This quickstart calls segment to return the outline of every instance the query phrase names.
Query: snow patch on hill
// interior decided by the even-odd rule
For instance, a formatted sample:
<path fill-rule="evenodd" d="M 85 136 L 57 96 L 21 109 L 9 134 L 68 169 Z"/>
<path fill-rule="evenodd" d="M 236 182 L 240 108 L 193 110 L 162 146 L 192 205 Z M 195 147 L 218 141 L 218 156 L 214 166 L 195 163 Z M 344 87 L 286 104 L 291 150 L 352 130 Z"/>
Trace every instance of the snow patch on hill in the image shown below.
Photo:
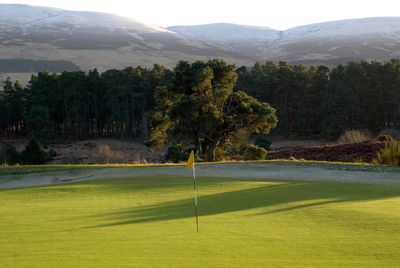
<path fill-rule="evenodd" d="M 240 25 L 224 23 L 215 23 L 217 24 L 212 24 L 192 26 L 176 26 L 168 27 L 167 29 L 180 33 L 188 37 L 192 38 L 196 40 L 223 42 L 247 40 L 257 40 L 268 41 L 273 40 L 278 38 L 279 32 L 268 27 L 254 26 Z"/>
<path fill-rule="evenodd" d="M 353 37 L 367 35 L 374 35 L 378 34 L 383 36 L 396 38 L 400 38 L 400 18 L 396 17 L 385 17 L 381 18 L 370 18 L 360 19 L 344 20 L 320 23 L 296 27 L 283 32 L 282 40 L 316 39 L 321 38 L 346 37 Z"/>
<path fill-rule="evenodd" d="M 106 28 L 109 30 L 122 30 L 140 32 L 167 32 L 171 33 L 171 32 L 160 27 L 141 23 L 135 20 L 115 15 L 104 13 L 80 11 L 70 11 L 54 8 L 12 4 L 2 4 L 0 11 L 0 24 L 18 26 L 22 28 L 40 28 L 42 27 L 47 28 L 63 26 L 68 26 L 75 29 L 84 28 Z"/>

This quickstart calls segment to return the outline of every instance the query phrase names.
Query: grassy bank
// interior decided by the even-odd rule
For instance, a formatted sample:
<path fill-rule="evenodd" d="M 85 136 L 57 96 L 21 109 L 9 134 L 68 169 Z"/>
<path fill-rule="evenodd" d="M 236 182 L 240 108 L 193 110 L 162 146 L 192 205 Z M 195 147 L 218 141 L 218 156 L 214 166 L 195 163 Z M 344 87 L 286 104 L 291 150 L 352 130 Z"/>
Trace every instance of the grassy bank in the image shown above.
<path fill-rule="evenodd" d="M 205 165 L 219 165 L 224 164 L 247 163 L 260 163 L 268 165 L 283 165 L 305 167 L 318 167 L 328 169 L 332 169 L 354 171 L 389 171 L 400 172 L 400 167 L 397 167 L 364 163 L 335 162 L 319 161 L 297 160 L 257 160 L 255 161 L 235 161 L 213 162 L 205 162 L 197 163 L 195 164 L 200 166 Z M 5 165 L 0 166 L 0 175 L 15 174 L 22 174 L 43 172 L 77 170 L 97 169 L 104 168 L 133 167 L 131 168 L 140 167 L 138 168 L 147 167 L 157 167 L 180 166 L 185 166 L 185 163 L 164 163 L 162 164 L 102 164 L 80 165 L 15 165 L 11 166 Z"/>

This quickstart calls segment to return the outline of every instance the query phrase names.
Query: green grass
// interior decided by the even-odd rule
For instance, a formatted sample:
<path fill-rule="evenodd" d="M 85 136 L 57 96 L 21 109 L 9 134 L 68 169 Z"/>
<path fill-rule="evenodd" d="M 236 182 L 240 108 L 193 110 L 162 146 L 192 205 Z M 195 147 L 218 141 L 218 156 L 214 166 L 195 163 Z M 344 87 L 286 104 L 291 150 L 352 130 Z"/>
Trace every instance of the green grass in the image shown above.
<path fill-rule="evenodd" d="M 400 188 L 380 185 L 347 184 L 341 183 L 274 182 L 256 180 L 220 179 L 208 178 L 199 180 L 199 195 L 200 233 L 196 233 L 191 178 L 149 178 L 142 178 L 87 181 L 73 184 L 0 191 L 0 267 L 400 267 Z"/>

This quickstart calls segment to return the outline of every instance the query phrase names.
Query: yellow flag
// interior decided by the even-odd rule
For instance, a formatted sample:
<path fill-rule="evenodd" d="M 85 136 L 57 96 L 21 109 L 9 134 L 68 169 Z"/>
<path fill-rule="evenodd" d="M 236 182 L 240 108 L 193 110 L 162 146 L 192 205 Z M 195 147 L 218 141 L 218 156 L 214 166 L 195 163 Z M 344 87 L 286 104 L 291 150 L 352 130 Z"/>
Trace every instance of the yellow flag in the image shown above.
<path fill-rule="evenodd" d="M 190 154 L 189 158 L 187 162 L 187 166 L 191 168 L 194 168 L 195 164 L 194 157 L 194 151 L 192 150 Z"/>

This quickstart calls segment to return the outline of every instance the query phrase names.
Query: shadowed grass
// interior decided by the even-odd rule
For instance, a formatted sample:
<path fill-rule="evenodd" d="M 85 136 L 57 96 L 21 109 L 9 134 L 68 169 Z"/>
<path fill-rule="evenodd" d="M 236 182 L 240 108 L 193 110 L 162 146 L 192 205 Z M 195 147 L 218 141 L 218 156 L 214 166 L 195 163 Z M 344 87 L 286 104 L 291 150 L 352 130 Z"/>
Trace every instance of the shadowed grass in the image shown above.
<path fill-rule="evenodd" d="M 0 245 L 0 266 L 9 267 L 259 267 L 397 267 L 400 262 L 400 188 L 380 185 L 294 182 L 271 182 L 258 180 L 220 179 L 208 178 L 199 180 L 199 197 L 200 233 L 196 233 L 194 216 L 192 178 L 149 177 L 126 179 L 96 180 L 70 184 L 0 191 Z"/>
<path fill-rule="evenodd" d="M 201 205 L 200 214 L 204 216 L 242 211 L 250 211 L 254 209 L 263 209 L 264 213 L 258 213 L 258 215 L 266 213 L 274 213 L 309 207 L 335 203 L 374 200 L 396 197 L 400 196 L 398 187 L 390 190 L 381 191 L 379 186 L 372 186 L 353 184 L 346 184 L 344 188 L 342 184 L 332 183 L 317 183 L 293 182 L 287 182 L 276 184 L 266 184 L 261 181 L 255 180 L 256 184 L 261 184 L 261 186 L 207 195 L 198 197 L 198 201 Z M 149 205 L 107 214 L 103 214 L 95 216 L 104 219 L 109 219 L 113 223 L 100 226 L 109 226 L 123 224 L 129 224 L 152 221 L 161 221 L 188 218 L 193 218 L 193 198 L 186 199 Z M 218 182 L 218 180 L 206 179 L 203 188 L 211 186 L 206 183 L 210 181 Z M 299 203 L 302 205 L 290 205 Z M 277 207 L 281 207 L 278 209 L 273 209 Z"/>

